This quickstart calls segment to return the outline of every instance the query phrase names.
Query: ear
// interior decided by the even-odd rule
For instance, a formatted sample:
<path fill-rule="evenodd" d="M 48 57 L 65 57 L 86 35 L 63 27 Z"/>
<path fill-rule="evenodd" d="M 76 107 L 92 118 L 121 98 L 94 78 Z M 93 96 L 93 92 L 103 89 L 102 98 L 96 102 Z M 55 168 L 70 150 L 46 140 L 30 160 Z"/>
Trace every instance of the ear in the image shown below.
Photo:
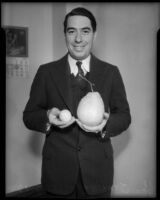
<path fill-rule="evenodd" d="M 93 40 L 95 41 L 97 36 L 97 31 L 94 32 L 94 36 Z"/>

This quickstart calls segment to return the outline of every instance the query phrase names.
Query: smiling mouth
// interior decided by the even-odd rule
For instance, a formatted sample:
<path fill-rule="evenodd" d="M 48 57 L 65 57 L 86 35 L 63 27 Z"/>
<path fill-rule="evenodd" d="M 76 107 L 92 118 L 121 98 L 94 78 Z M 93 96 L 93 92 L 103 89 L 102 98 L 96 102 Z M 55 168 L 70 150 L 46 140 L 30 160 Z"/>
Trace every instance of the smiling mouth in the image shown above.
<path fill-rule="evenodd" d="M 84 48 L 84 46 L 74 46 L 74 49 L 77 51 L 82 51 Z"/>

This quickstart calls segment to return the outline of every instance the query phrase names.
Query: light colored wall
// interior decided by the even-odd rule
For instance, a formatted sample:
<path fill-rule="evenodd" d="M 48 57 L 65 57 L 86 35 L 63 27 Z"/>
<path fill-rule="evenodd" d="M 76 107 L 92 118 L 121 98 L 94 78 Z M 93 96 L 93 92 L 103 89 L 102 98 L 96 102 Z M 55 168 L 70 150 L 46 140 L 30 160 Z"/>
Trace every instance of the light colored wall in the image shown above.
<path fill-rule="evenodd" d="M 129 129 L 121 135 L 112 139 L 115 152 L 115 174 L 113 192 L 114 196 L 122 196 L 127 195 L 131 196 L 140 195 L 151 196 L 155 194 L 156 180 L 155 174 L 156 160 L 156 36 L 159 26 L 159 6 L 153 3 L 137 4 L 128 4 L 105 4 L 99 6 L 97 15 L 99 22 L 99 37 L 97 34 L 97 42 L 95 46 L 95 53 L 101 58 L 118 66 L 121 72 L 124 81 L 131 110 L 132 119 L 132 123 Z"/>
<path fill-rule="evenodd" d="M 26 187 L 38 184 L 40 183 L 41 163 L 41 150 L 43 143 L 44 139 L 44 135 L 28 130 L 24 125 L 22 119 L 22 113 L 29 96 L 30 87 L 34 77 L 39 65 L 53 60 L 54 51 L 53 50 L 53 15 L 52 4 L 47 3 L 43 4 L 39 3 L 2 3 L 2 19 L 3 25 L 10 25 L 17 26 L 28 27 L 28 36 L 29 58 L 29 75 L 27 78 L 19 77 L 14 77 L 10 78 L 6 75 L 6 192 L 10 192 Z"/>
<path fill-rule="evenodd" d="M 132 119 L 132 123 L 128 130 L 122 134 L 112 139 L 114 151 L 115 165 L 115 172 L 114 183 L 112 191 L 113 196 L 155 196 L 156 182 L 156 120 L 156 35 L 159 26 L 159 3 L 81 3 L 79 3 L 93 12 L 97 19 L 98 25 L 98 32 L 93 51 L 98 57 L 119 67 L 124 81 L 131 110 Z M 7 25 L 25 26 L 29 26 L 29 50 L 30 70 L 28 79 L 20 78 L 6 78 L 7 85 L 6 92 L 6 155 L 7 159 L 6 172 L 6 188 L 7 192 L 12 191 L 40 183 L 41 157 L 41 153 L 44 137 L 42 134 L 32 132 L 26 129 L 22 121 L 22 112 L 27 101 L 32 80 L 39 65 L 46 62 L 59 58 L 66 53 L 66 49 L 63 34 L 63 26 L 60 25 L 63 23 L 65 13 L 79 4 L 64 3 L 54 4 L 47 3 L 43 4 L 29 4 L 7 3 L 3 5 L 3 23 Z"/>

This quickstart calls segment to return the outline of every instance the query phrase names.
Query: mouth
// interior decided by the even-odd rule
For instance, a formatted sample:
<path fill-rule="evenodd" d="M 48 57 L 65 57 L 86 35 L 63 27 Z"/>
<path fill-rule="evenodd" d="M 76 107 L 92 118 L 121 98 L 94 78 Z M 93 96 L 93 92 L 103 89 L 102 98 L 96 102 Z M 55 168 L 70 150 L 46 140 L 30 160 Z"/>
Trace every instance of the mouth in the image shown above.
<path fill-rule="evenodd" d="M 76 51 L 83 51 L 85 46 L 73 46 Z"/>

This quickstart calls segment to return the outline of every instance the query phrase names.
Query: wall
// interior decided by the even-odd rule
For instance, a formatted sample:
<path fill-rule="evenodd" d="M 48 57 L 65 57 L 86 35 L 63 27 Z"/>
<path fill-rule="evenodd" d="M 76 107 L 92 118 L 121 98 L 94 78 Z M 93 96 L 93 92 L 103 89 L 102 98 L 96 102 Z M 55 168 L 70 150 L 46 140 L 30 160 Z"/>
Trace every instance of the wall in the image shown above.
<path fill-rule="evenodd" d="M 2 19 L 3 25 L 12 25 L 17 26 L 28 27 L 28 31 L 29 63 L 29 75 L 27 78 L 19 77 L 18 78 L 14 77 L 10 78 L 6 75 L 6 192 L 10 192 L 26 187 L 38 184 L 40 183 L 41 163 L 41 150 L 43 143 L 44 139 L 44 135 L 28 130 L 24 125 L 22 119 L 22 113 L 29 96 L 30 87 L 34 76 L 40 64 L 50 62 L 53 58 L 54 53 L 53 48 L 53 40 L 52 5 L 47 3 L 43 4 L 30 3 L 2 3 Z"/>
<path fill-rule="evenodd" d="M 99 11 L 97 16 L 99 21 L 99 37 L 97 34 L 97 42 L 95 46 L 95 53 L 101 58 L 118 66 L 121 72 L 126 87 L 127 95 L 131 110 L 132 119 L 132 123 L 129 129 L 121 135 L 112 139 L 115 152 L 115 175 L 113 193 L 117 196 L 133 196 L 137 195 L 146 196 L 152 196 L 155 192 L 156 176 L 155 171 L 156 163 L 156 36 L 159 26 L 159 7 L 155 4 L 150 3 L 146 4 L 128 4 L 105 4 L 99 6 Z"/>
<path fill-rule="evenodd" d="M 39 65 L 40 64 L 59 58 L 66 53 L 63 34 L 63 26 L 59 25 L 63 23 L 64 14 L 77 5 L 82 5 L 92 11 L 97 18 L 98 26 L 98 32 L 93 51 L 98 57 L 119 67 L 124 81 L 131 110 L 132 119 L 132 123 L 128 130 L 122 134 L 112 139 L 114 151 L 115 165 L 115 172 L 114 183 L 112 191 L 113 196 L 144 196 L 149 197 L 155 195 L 156 190 L 156 114 L 156 34 L 159 27 L 159 3 L 86 3 L 74 4 L 68 3 L 52 4 L 48 3 L 42 4 L 22 4 L 11 3 L 7 4 L 3 4 L 3 24 L 25 26 L 29 26 L 29 50 L 30 70 L 28 79 L 6 79 L 7 86 L 6 91 L 6 143 L 6 155 L 7 159 L 6 166 L 6 188 L 7 192 L 26 187 L 40 183 L 41 157 L 41 151 L 44 139 L 43 135 L 38 133 L 32 132 L 25 128 L 22 121 L 22 112 L 27 101 L 32 80 Z"/>

